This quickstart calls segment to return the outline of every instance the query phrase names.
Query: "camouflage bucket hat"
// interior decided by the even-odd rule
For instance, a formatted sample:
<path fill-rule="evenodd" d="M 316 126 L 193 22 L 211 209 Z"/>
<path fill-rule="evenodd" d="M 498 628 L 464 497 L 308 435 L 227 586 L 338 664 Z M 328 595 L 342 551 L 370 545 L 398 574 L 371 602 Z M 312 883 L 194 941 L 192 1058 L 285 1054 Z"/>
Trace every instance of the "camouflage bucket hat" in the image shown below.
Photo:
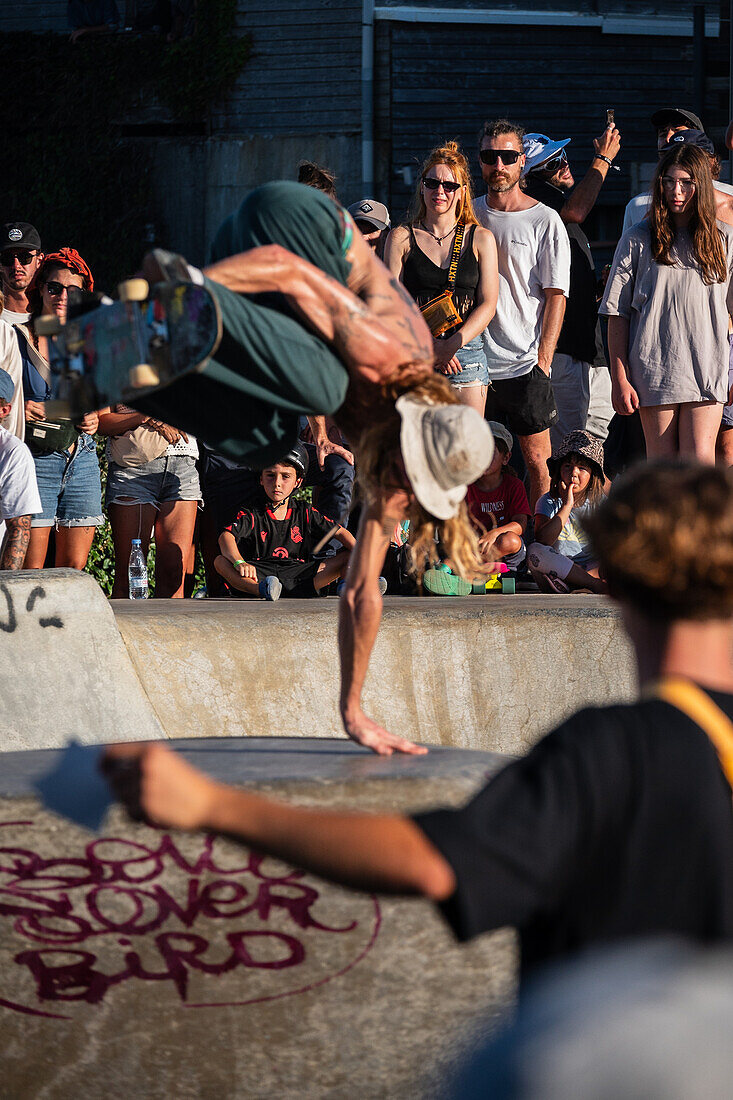
<path fill-rule="evenodd" d="M 605 474 L 603 465 L 604 453 L 601 441 L 584 430 L 575 430 L 566 436 L 557 450 L 547 462 L 550 474 L 554 476 L 562 460 L 571 454 L 577 454 L 585 458 L 596 467 L 601 477 L 605 480 Z"/>

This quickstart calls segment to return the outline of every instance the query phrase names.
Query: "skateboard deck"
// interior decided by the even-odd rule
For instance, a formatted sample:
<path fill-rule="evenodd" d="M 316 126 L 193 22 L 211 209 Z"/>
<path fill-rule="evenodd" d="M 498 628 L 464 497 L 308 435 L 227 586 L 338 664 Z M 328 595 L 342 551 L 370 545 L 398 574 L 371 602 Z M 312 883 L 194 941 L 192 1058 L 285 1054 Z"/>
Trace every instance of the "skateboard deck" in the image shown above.
<path fill-rule="evenodd" d="M 134 406 L 136 398 L 169 384 L 181 375 L 202 370 L 215 352 L 221 339 L 222 327 L 218 304 L 206 288 L 190 282 L 178 281 L 160 283 L 150 288 L 144 280 L 136 279 L 120 287 L 122 300 L 98 305 L 69 319 L 49 340 L 52 394 L 48 407 L 49 414 L 75 419 L 89 411 L 121 403 Z"/>

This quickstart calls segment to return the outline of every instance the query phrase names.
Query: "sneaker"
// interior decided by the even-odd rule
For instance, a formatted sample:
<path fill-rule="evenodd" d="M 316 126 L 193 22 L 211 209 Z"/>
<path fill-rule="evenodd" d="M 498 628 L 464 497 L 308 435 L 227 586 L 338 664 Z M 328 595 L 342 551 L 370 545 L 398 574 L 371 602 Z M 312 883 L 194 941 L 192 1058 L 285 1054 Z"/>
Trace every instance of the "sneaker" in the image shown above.
<path fill-rule="evenodd" d="M 260 596 L 267 601 L 277 601 L 280 597 L 282 590 L 282 585 L 278 578 L 272 575 L 264 578 L 259 582 L 258 589 Z"/>
<path fill-rule="evenodd" d="M 451 596 L 462 596 L 469 595 L 472 591 L 472 584 L 452 573 L 440 568 L 433 568 L 426 571 L 423 577 L 423 584 L 426 590 L 432 595 Z"/>
<path fill-rule="evenodd" d="M 567 584 L 553 573 L 543 575 L 544 579 L 549 586 L 551 591 L 560 594 L 569 594 L 571 590 Z"/>

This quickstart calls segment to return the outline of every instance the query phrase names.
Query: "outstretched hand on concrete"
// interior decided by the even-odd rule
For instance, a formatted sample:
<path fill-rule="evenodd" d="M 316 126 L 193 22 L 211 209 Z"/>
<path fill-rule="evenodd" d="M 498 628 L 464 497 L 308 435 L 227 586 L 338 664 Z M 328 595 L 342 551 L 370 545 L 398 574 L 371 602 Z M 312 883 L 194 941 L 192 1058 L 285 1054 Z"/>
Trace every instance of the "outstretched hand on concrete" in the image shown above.
<path fill-rule="evenodd" d="M 387 756 L 397 752 L 408 754 L 422 755 L 428 752 L 427 747 L 416 744 L 396 735 L 392 734 L 359 710 L 357 715 L 348 718 L 343 716 L 344 729 L 351 739 L 378 754 Z"/>

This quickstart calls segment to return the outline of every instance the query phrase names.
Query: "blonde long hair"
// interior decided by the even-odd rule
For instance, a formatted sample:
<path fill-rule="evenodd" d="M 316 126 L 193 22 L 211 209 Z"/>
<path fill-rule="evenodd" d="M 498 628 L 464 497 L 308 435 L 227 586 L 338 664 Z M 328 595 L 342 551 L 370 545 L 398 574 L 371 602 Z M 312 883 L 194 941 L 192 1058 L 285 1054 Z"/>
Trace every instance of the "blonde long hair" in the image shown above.
<path fill-rule="evenodd" d="M 422 183 L 429 170 L 436 165 L 444 164 L 453 172 L 455 179 L 464 189 L 456 209 L 456 220 L 467 225 L 478 224 L 473 207 L 473 191 L 469 163 L 456 141 L 450 141 L 433 149 L 423 163 L 420 172 L 410 211 L 410 226 L 418 225 L 426 217 L 426 208 L 422 193 Z"/>
<path fill-rule="evenodd" d="M 403 384 L 397 383 L 380 386 L 382 400 L 377 415 L 372 414 L 368 423 L 356 432 L 348 430 L 347 435 L 354 440 L 358 461 L 357 465 L 360 491 L 368 506 L 385 494 L 407 486 L 400 446 L 401 418 L 395 407 L 396 400 L 406 391 L 429 404 L 459 404 L 454 392 L 443 376 L 428 373 L 416 383 Z M 473 580 L 483 563 L 478 546 L 478 537 L 469 519 L 465 503 L 461 504 L 457 516 L 442 522 L 429 514 L 413 496 L 409 511 L 410 530 L 409 541 L 415 574 L 420 581 L 424 571 L 439 560 L 435 533 L 439 529 L 443 550 L 463 578 Z"/>

